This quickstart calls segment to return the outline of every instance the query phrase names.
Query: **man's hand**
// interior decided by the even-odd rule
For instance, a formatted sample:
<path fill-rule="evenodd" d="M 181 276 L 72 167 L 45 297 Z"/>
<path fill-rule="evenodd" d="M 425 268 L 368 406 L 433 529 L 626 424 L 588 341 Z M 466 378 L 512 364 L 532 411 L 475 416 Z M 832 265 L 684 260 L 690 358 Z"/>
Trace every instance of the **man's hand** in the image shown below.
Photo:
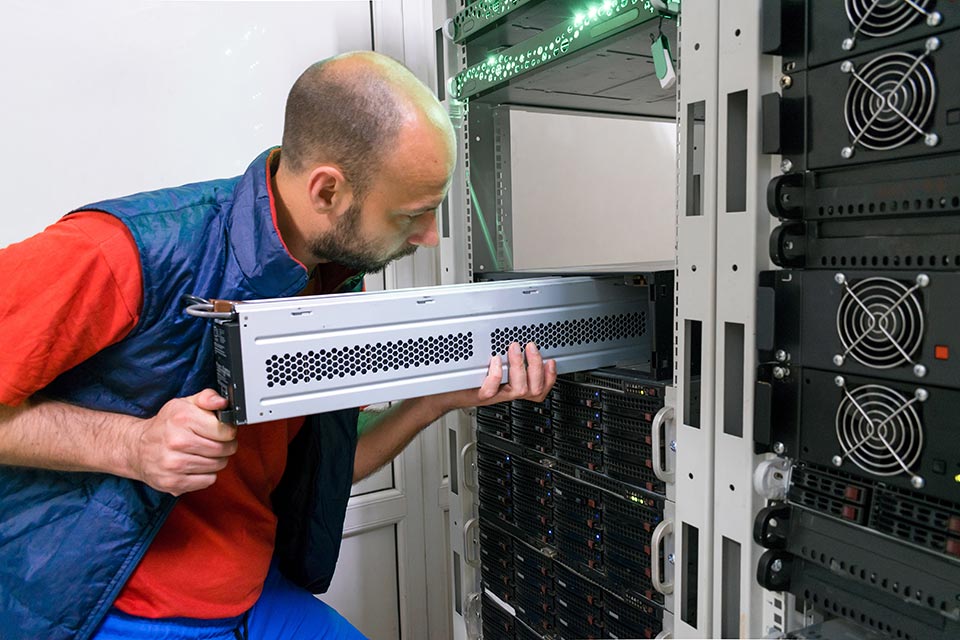
<path fill-rule="evenodd" d="M 455 409 L 489 405 L 519 399 L 542 402 L 555 384 L 557 376 L 555 360 L 544 361 L 536 345 L 532 343 L 527 344 L 525 350 L 517 343 L 511 343 L 507 356 L 509 368 L 507 384 L 501 384 L 502 376 L 502 360 L 499 355 L 491 358 L 486 378 L 478 389 L 450 392 L 421 399 L 435 404 L 439 411 L 438 416 Z"/>
<path fill-rule="evenodd" d="M 175 495 L 207 488 L 215 482 L 217 473 L 227 465 L 228 460 L 237 450 L 237 427 L 219 422 L 214 411 L 227 407 L 227 401 L 209 388 L 189 397 L 173 399 L 165 404 L 155 417 L 144 421 L 142 430 L 132 436 L 137 439 L 131 447 L 131 468 L 136 477 L 155 489 Z"/>

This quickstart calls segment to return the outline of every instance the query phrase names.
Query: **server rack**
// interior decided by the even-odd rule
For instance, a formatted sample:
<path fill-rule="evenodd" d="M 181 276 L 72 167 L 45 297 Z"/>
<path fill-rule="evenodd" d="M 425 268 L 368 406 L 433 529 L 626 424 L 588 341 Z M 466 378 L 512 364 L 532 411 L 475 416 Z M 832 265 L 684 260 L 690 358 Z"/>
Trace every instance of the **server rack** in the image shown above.
<path fill-rule="evenodd" d="M 624 392 L 608 388 L 625 384 L 624 379 L 595 374 L 591 384 L 573 378 L 561 380 L 549 399 L 539 406 L 523 402 L 477 409 L 475 422 L 451 428 L 451 460 L 469 486 L 469 468 L 477 468 L 476 490 L 451 499 L 455 584 L 480 584 L 485 637 L 668 637 L 673 631 L 673 597 L 655 589 L 654 583 L 669 594 L 676 554 L 665 514 L 673 515 L 672 471 L 677 463 L 670 443 L 675 439 L 664 405 L 674 368 L 674 267 L 673 263 L 607 268 L 650 288 L 656 310 L 650 357 L 638 379 L 658 391 L 654 410 L 615 405 Z M 676 15 L 661 15 L 651 3 L 625 0 L 582 9 L 560 2 L 475 3 L 446 9 L 453 19 L 446 27 L 454 42 L 446 46 L 449 74 L 445 96 L 453 111 L 462 115 L 463 191 L 464 215 L 451 215 L 447 229 L 462 242 L 443 270 L 467 280 L 512 277 L 512 218 L 530 213 L 511 209 L 508 157 L 510 110 L 513 105 L 567 109 L 580 112 L 676 118 L 675 90 L 660 88 L 650 64 L 650 39 L 661 33 L 676 43 Z M 606 96 L 593 85 L 597 72 L 624 88 Z M 572 264 L 558 273 L 593 272 L 590 265 Z M 464 610 L 458 604 L 473 586 L 454 594 L 455 614 Z M 649 546 L 656 530 L 655 562 Z M 658 437 L 655 457 L 650 441 Z"/>
<path fill-rule="evenodd" d="M 950 351 L 960 220 L 958 138 L 950 123 L 960 121 L 955 95 L 959 75 L 949 60 L 957 47 L 960 10 L 950 2 L 868 3 L 849 0 L 842 3 L 786 2 L 765 4 L 763 53 L 779 55 L 780 90 L 762 99 L 763 149 L 781 157 L 780 173 L 769 182 L 767 203 L 775 225 L 769 240 L 770 259 L 783 270 L 762 273 L 759 278 L 755 435 L 757 449 L 782 455 L 776 499 L 755 517 L 755 539 L 767 550 L 758 561 L 757 578 L 763 586 L 792 594 L 815 618 L 839 620 L 860 637 L 945 638 L 960 634 L 960 496 L 956 488 L 960 446 L 953 423 L 960 404 Z"/>

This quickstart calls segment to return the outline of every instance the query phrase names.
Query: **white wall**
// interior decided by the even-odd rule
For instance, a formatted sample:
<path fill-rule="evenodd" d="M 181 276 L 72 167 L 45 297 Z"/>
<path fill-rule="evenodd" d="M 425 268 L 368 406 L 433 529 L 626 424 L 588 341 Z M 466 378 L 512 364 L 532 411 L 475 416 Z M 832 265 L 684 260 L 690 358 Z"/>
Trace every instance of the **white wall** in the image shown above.
<path fill-rule="evenodd" d="M 145 190 L 241 173 L 258 153 L 280 141 L 284 100 L 293 81 L 308 64 L 341 51 L 371 48 L 370 4 L 365 1 L 279 2 L 121 0 L 5 0 L 0 7 L 0 137 L 5 151 L 0 156 L 0 189 L 5 205 L 0 211 L 0 247 L 31 235 L 73 208 L 97 200 Z"/>

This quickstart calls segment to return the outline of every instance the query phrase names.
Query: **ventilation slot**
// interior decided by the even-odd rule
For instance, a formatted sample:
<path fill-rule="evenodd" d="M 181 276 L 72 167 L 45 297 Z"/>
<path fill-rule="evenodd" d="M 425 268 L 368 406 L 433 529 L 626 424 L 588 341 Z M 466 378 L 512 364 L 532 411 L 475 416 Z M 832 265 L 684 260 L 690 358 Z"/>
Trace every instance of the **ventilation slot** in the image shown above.
<path fill-rule="evenodd" d="M 595 343 L 610 342 L 639 337 L 645 334 L 645 312 L 635 312 L 606 316 L 511 327 L 497 329 L 491 333 L 490 340 L 492 355 L 505 355 L 511 343 L 516 342 L 522 345 L 533 342 L 542 350 L 546 350 Z"/>
<path fill-rule="evenodd" d="M 890 267 L 898 268 L 902 266 L 910 267 L 911 266 L 936 268 L 938 267 L 949 268 L 953 265 L 960 266 L 960 254 L 952 256 L 948 255 L 929 255 L 925 256 L 921 255 L 862 255 L 858 256 L 834 255 L 825 255 L 820 257 L 820 265 L 824 267 Z"/>
<path fill-rule="evenodd" d="M 817 208 L 818 217 L 848 216 L 895 213 L 904 213 L 947 210 L 960 208 L 960 196 L 954 195 L 952 197 L 944 196 L 900 200 L 878 201 L 851 203 L 846 202 L 821 205 Z"/>
<path fill-rule="evenodd" d="M 855 621 L 886 634 L 904 640 L 914 640 L 914 636 L 881 620 L 876 620 L 872 617 L 860 611 L 853 606 L 848 606 L 826 597 L 822 598 L 817 594 L 807 589 L 803 592 L 804 598 L 816 606 L 820 606 L 846 618 Z"/>
<path fill-rule="evenodd" d="M 393 342 L 347 346 L 326 350 L 277 354 L 265 360 L 267 387 L 292 385 L 327 379 L 352 377 L 373 374 L 383 371 L 416 368 L 466 360 L 473 358 L 473 343 L 472 332 L 409 339 Z"/>

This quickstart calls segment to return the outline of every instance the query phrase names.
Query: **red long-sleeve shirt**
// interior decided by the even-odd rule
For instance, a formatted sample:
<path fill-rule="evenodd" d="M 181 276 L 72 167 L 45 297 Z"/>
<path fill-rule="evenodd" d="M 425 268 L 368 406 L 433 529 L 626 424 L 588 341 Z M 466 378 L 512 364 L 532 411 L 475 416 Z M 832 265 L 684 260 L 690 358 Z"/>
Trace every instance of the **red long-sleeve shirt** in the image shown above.
<path fill-rule="evenodd" d="M 99 212 L 79 212 L 62 219 L 38 235 L 0 250 L 0 277 L 3 281 L 0 303 L 0 404 L 16 405 L 43 388 L 55 377 L 124 337 L 136 326 L 142 303 L 142 280 L 138 250 L 127 228 L 115 217 Z M 241 427 L 238 432 L 238 450 L 210 488 L 183 495 L 114 604 L 125 613 L 151 618 L 170 617 L 219 618 L 237 616 L 254 604 L 259 596 L 273 550 L 276 522 L 269 499 L 285 468 L 288 444 L 302 424 L 302 418 Z M 331 264 L 327 284 L 339 285 L 345 271 Z"/>

